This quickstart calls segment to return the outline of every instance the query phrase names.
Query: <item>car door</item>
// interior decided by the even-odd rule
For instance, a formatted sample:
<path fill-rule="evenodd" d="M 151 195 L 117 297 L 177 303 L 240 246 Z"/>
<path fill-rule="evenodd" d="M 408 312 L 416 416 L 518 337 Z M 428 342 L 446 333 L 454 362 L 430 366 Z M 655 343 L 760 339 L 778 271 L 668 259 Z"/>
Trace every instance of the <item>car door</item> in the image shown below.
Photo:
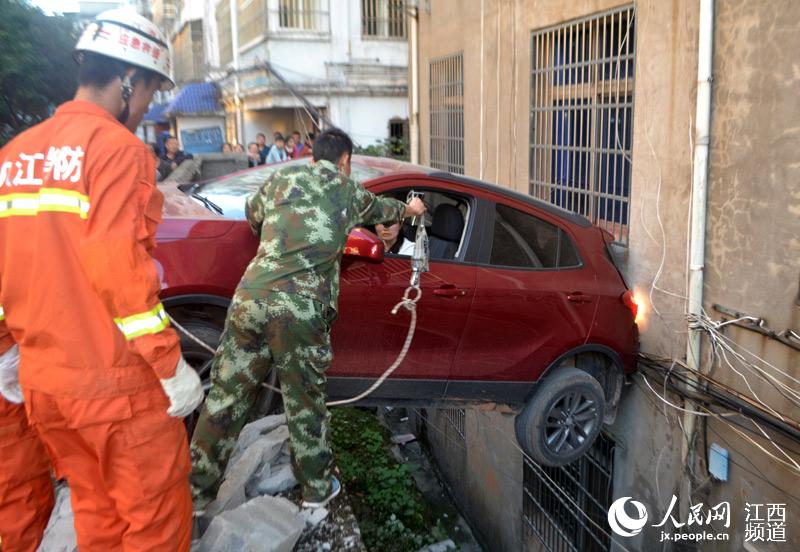
<path fill-rule="evenodd" d="M 481 267 L 477 269 L 476 292 L 460 348 L 455 361 L 447 396 L 451 398 L 463 398 L 467 395 L 495 400 L 512 399 L 515 392 L 524 396 L 527 386 L 508 383 L 535 381 L 550 362 L 565 351 L 585 343 L 597 306 L 595 274 L 582 260 L 568 231 L 547 215 L 533 212 L 533 208 L 520 203 L 495 203 L 487 215 L 487 233 L 491 236 L 490 247 L 484 249 Z"/>
<path fill-rule="evenodd" d="M 390 366 L 402 349 L 410 322 L 410 314 L 403 308 L 394 316 L 390 311 L 401 299 L 411 277 L 411 258 L 387 253 L 384 261 L 378 264 L 356 261 L 344 262 L 342 268 L 339 319 L 333 331 L 334 361 L 329 376 L 376 380 Z M 383 389 L 389 398 L 437 398 L 442 396 L 464 330 L 475 291 L 476 269 L 463 261 L 467 237 L 462 240 L 457 257 L 450 260 L 430 260 L 430 271 L 421 276 L 422 297 L 417 304 L 417 322 L 414 337 L 406 358 Z M 433 192 L 449 192 L 446 188 L 405 180 L 371 188 L 374 193 L 404 197 L 408 189 Z M 468 237 L 472 216 L 469 209 L 466 215 L 464 235 Z M 468 204 L 473 200 L 468 197 L 460 196 Z M 375 396 L 384 396 L 380 390 Z"/>

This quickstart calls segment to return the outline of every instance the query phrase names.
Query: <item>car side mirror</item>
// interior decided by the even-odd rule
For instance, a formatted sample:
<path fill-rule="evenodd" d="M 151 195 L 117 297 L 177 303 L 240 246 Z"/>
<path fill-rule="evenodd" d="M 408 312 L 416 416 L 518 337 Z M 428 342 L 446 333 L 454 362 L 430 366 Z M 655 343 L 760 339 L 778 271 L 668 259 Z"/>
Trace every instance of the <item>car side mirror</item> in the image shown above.
<path fill-rule="evenodd" d="M 353 259 L 358 259 L 376 263 L 382 262 L 384 258 L 384 247 L 382 242 L 375 234 L 364 228 L 358 227 L 350 231 L 344 250 L 344 256 Z"/>

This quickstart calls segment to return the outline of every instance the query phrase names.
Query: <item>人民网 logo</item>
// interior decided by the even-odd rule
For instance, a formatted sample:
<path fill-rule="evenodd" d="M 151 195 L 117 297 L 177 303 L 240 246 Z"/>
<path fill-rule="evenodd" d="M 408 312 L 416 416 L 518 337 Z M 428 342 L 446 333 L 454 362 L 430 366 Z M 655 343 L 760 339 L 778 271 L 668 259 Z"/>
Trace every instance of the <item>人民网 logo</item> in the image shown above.
<path fill-rule="evenodd" d="M 625 537 L 632 537 L 640 533 L 642 529 L 646 524 L 648 519 L 648 514 L 644 505 L 640 502 L 631 499 L 631 497 L 621 497 L 612 503 L 608 513 L 608 523 L 612 530 L 618 535 Z M 627 514 L 625 510 L 625 504 L 629 501 L 637 511 L 637 517 L 632 517 Z"/>

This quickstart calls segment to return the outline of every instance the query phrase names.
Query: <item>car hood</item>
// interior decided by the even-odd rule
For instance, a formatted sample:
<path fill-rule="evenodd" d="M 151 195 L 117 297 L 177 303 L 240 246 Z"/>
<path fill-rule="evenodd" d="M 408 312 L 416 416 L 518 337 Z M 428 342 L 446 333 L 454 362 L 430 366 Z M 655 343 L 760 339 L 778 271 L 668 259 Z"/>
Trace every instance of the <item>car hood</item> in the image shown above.
<path fill-rule="evenodd" d="M 164 194 L 163 221 L 158 227 L 157 236 L 158 240 L 213 238 L 225 234 L 236 222 L 213 213 L 183 192 L 179 190 L 175 184 L 160 184 L 159 189 Z"/>

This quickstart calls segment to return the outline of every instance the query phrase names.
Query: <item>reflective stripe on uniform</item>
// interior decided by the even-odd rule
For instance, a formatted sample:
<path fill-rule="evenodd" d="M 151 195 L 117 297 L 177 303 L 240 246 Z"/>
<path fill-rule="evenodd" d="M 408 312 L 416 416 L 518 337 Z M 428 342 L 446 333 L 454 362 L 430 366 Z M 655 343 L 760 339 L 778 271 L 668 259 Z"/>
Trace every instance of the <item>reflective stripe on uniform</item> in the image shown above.
<path fill-rule="evenodd" d="M 4 319 L 4 310 L 2 306 L 0 306 L 0 321 L 3 321 Z"/>
<path fill-rule="evenodd" d="M 88 196 L 73 190 L 54 188 L 42 188 L 36 193 L 16 193 L 0 195 L 0 218 L 15 216 L 34 216 L 42 212 L 60 212 L 76 214 L 82 219 L 87 219 L 90 205 Z"/>
<path fill-rule="evenodd" d="M 123 318 L 115 318 L 114 321 L 127 340 L 131 340 L 146 334 L 155 334 L 160 332 L 169 326 L 169 322 L 167 314 L 160 302 L 156 307 L 149 311 L 142 313 L 133 315 Z"/>

